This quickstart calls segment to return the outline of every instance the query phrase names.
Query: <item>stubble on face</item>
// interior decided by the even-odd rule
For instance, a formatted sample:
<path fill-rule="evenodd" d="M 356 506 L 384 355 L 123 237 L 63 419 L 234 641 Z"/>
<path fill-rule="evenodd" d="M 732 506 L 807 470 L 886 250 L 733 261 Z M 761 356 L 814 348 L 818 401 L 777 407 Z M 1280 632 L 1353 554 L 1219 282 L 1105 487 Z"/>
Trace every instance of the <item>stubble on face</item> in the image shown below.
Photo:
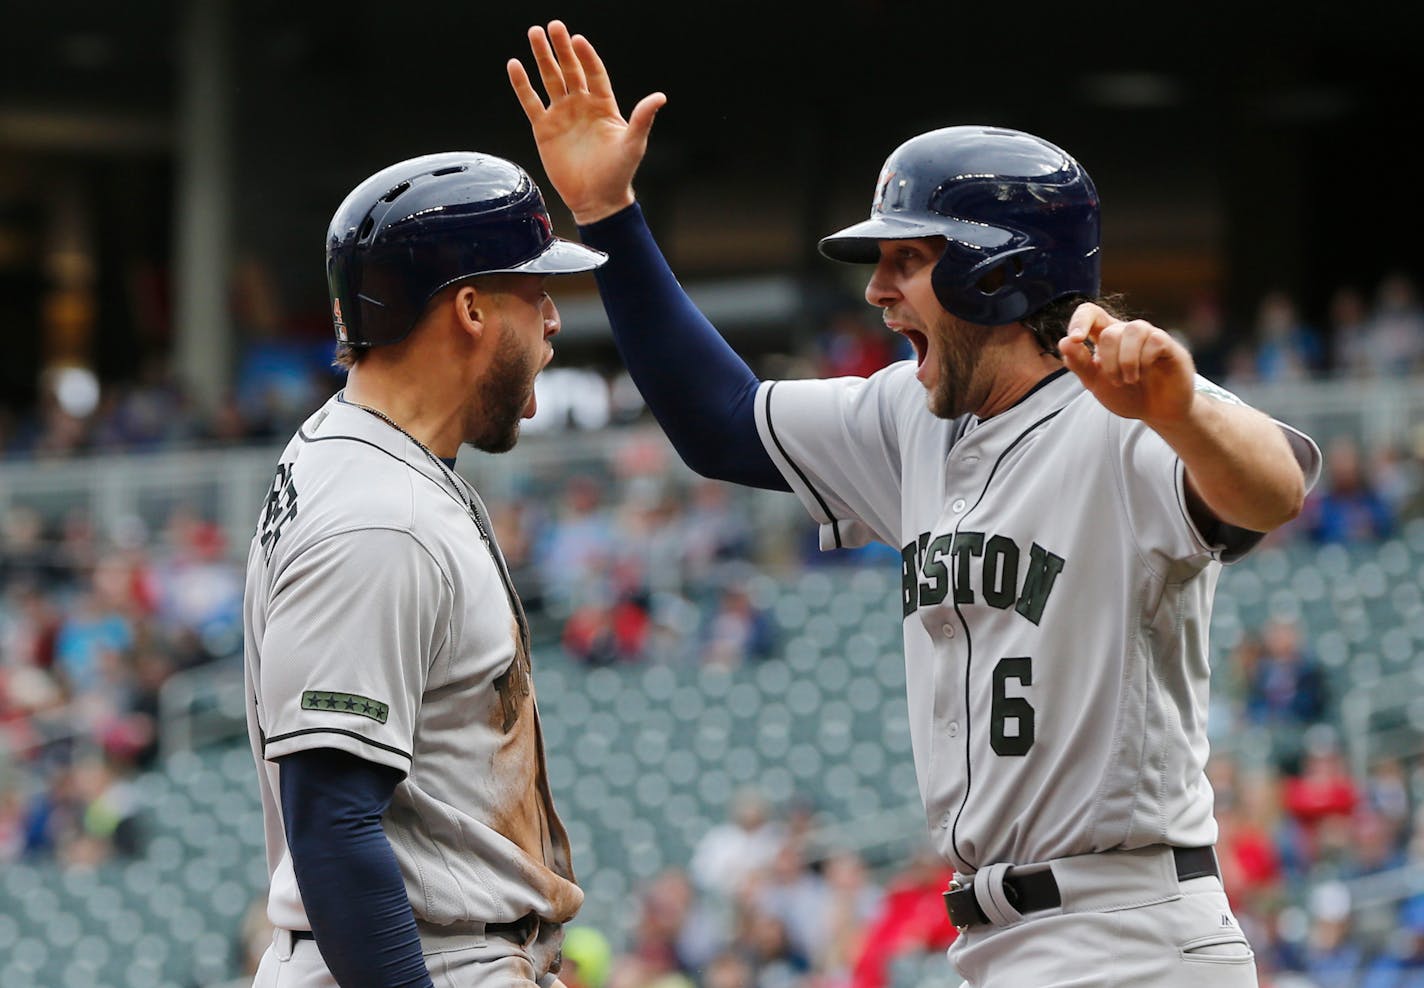
<path fill-rule="evenodd" d="M 975 410 L 984 400 L 985 383 L 978 378 L 992 329 L 965 322 L 945 313 L 935 328 L 939 354 L 937 380 L 927 397 L 928 408 L 933 415 L 945 419 L 955 418 Z"/>
<path fill-rule="evenodd" d="M 516 334 L 506 323 L 474 409 L 473 419 L 467 432 L 469 444 L 486 453 L 502 453 L 511 450 L 517 442 L 523 415 L 541 365 L 540 354 L 521 344 Z"/>

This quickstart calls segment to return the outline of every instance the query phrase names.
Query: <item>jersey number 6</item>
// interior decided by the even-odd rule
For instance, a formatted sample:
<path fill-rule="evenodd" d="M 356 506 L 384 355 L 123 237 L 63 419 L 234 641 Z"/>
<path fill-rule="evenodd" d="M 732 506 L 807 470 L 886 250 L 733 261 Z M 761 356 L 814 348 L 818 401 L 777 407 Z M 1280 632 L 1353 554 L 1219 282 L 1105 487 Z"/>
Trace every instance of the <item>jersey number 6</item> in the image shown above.
<path fill-rule="evenodd" d="M 1034 709 L 1023 696 L 1007 696 L 1006 685 L 1009 679 L 1016 680 L 1024 686 L 1032 686 L 1032 661 L 1030 657 L 1007 657 L 1000 660 L 993 671 L 993 694 L 991 712 L 991 745 L 995 753 L 1001 756 L 1022 756 L 1027 754 L 1034 741 Z M 1014 721 L 1014 731 L 1011 735 L 1006 731 L 1007 721 Z"/>

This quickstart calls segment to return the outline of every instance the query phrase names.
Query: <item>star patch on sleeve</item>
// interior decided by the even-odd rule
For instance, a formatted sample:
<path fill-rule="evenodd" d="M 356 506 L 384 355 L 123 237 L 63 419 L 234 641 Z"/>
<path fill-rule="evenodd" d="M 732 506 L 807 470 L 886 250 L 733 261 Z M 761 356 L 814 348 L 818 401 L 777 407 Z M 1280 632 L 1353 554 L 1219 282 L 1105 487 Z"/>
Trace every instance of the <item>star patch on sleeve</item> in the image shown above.
<path fill-rule="evenodd" d="M 1198 375 L 1195 382 L 1194 391 L 1228 404 L 1241 405 L 1245 404 L 1239 397 L 1206 379 Z"/>
<path fill-rule="evenodd" d="M 301 708 L 308 710 L 316 710 L 350 714 L 366 717 L 382 724 L 386 723 L 390 711 L 387 703 L 358 695 L 340 692 L 308 690 L 302 693 Z"/>

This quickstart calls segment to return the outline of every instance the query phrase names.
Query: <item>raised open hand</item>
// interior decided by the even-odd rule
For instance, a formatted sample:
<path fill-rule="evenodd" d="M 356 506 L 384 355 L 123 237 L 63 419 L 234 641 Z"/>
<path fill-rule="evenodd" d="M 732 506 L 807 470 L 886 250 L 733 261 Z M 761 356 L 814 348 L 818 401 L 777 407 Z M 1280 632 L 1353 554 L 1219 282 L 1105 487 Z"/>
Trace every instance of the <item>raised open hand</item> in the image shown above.
<path fill-rule="evenodd" d="M 510 59 L 506 66 L 514 92 L 529 119 L 543 167 L 555 190 L 581 226 L 608 216 L 634 202 L 632 179 L 644 155 L 654 117 L 667 99 L 658 91 L 641 99 L 626 120 L 620 112 L 605 65 L 589 41 L 581 35 L 571 35 L 562 21 L 553 20 L 546 30 L 534 25 L 528 33 L 532 54 L 549 101 L 546 107 L 519 59 Z"/>

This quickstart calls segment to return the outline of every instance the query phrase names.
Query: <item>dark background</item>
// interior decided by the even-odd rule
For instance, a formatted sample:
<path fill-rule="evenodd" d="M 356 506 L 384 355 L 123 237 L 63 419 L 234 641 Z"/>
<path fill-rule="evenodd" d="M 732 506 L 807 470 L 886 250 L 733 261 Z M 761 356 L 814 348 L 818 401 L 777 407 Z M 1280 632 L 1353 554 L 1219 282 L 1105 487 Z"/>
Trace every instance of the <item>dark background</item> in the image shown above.
<path fill-rule="evenodd" d="M 1237 331 L 1248 331 L 1259 297 L 1276 288 L 1296 296 L 1309 320 L 1323 327 L 1330 293 L 1344 283 L 1369 291 L 1392 268 L 1420 274 L 1419 16 L 1404 5 L 1324 3 L 1206 5 L 838 2 L 830 3 L 492 3 L 257 0 L 227 5 L 235 308 L 239 334 L 328 334 L 321 253 L 325 224 L 347 190 L 377 168 L 413 154 L 464 147 L 516 158 L 542 180 L 529 132 L 505 78 L 504 59 L 528 56 L 525 28 L 557 15 L 600 47 L 625 110 L 654 88 L 669 94 L 637 185 L 649 216 L 684 284 L 776 272 L 856 297 L 859 273 L 819 259 L 815 239 L 865 213 L 881 161 L 902 140 L 931 127 L 980 121 L 1031 130 L 1069 149 L 1093 174 L 1104 205 L 1105 285 L 1154 318 L 1171 322 L 1203 295 L 1220 299 Z M 47 234 L 59 201 L 79 202 L 94 256 L 97 316 L 90 352 L 102 378 L 134 376 L 178 331 L 166 319 L 179 103 L 189 4 L 145 1 L 124 5 L 64 1 L 8 4 L 0 46 L 0 314 L 11 356 L 0 378 L 10 397 L 29 388 L 41 357 Z M 735 327 L 748 348 L 774 349 L 823 314 L 813 308 Z M 587 360 L 604 359 L 602 335 L 569 333 Z M 560 233 L 575 235 L 566 213 L 551 201 Z M 572 279 L 564 297 L 589 293 L 592 282 Z"/>

